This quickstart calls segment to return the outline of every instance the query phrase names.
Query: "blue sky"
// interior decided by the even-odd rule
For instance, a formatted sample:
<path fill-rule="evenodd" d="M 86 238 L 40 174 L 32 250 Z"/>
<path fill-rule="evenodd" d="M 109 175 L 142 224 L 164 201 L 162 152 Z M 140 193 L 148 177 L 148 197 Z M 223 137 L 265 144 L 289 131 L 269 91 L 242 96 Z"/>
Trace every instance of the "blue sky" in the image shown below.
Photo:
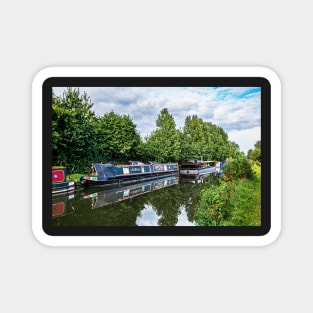
<path fill-rule="evenodd" d="M 156 120 L 161 109 L 167 108 L 169 113 L 173 115 L 177 128 L 182 130 L 186 116 L 195 114 L 205 121 L 210 122 L 222 128 L 228 133 L 229 139 L 235 142 L 240 146 L 240 150 L 246 153 L 249 149 L 253 149 L 257 140 L 260 140 L 261 132 L 261 87 L 87 87 L 89 88 L 79 87 L 81 92 L 86 91 L 93 105 L 96 115 L 100 116 L 106 113 L 113 111 L 118 114 L 124 114 L 129 115 L 137 126 L 137 129 L 143 138 L 151 133 L 156 127 Z M 56 95 L 61 95 L 66 88 L 58 87 L 53 89 Z"/>

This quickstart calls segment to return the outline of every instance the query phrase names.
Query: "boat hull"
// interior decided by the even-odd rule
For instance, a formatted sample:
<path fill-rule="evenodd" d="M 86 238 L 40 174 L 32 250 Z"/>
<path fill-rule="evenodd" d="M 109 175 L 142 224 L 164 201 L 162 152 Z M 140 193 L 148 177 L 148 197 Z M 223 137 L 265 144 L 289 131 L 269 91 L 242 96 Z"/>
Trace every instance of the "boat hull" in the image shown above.
<path fill-rule="evenodd" d="M 66 180 L 66 167 L 60 166 L 53 166 L 52 169 L 52 195 L 53 195 L 68 193 L 75 191 L 76 185 L 74 180 Z"/>
<path fill-rule="evenodd" d="M 212 168 L 196 169 L 182 169 L 179 171 L 180 175 L 185 176 L 201 176 L 207 174 L 216 174 L 216 168 L 214 167 L 210 167 Z"/>
<path fill-rule="evenodd" d="M 75 188 L 75 182 L 73 181 L 65 181 L 67 182 L 56 183 L 52 183 L 52 195 L 54 195 L 68 193 L 74 192 Z"/>
<path fill-rule="evenodd" d="M 217 167 L 218 162 L 214 161 L 204 161 L 193 159 L 189 159 L 182 163 L 179 172 L 180 177 L 185 178 L 195 179 L 199 179 L 214 175 L 214 176 L 217 175 L 218 168 Z"/>
<path fill-rule="evenodd" d="M 115 184 L 120 184 L 124 182 L 134 182 L 144 180 L 148 180 L 155 179 L 159 177 L 165 177 L 173 175 L 177 175 L 178 171 L 178 164 L 174 163 L 168 163 L 164 164 L 156 164 L 148 165 L 150 164 L 128 165 L 118 165 L 114 166 L 110 164 L 93 164 L 94 170 L 95 171 L 93 176 L 83 176 L 80 181 L 82 186 L 108 185 Z"/>

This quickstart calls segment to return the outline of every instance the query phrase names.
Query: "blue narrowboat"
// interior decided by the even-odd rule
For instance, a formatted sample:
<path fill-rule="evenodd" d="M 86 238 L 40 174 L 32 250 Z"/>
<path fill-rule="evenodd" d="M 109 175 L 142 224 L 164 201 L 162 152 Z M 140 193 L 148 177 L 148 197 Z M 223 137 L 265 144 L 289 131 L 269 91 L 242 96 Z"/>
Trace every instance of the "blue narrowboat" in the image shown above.
<path fill-rule="evenodd" d="M 107 184 L 117 183 L 131 181 L 142 180 L 146 180 L 153 179 L 159 177 L 164 177 L 173 175 L 178 172 L 178 163 L 157 163 L 147 164 L 137 161 L 133 161 L 129 164 L 93 163 L 88 175 L 81 177 L 80 182 L 82 186 L 102 185 Z"/>

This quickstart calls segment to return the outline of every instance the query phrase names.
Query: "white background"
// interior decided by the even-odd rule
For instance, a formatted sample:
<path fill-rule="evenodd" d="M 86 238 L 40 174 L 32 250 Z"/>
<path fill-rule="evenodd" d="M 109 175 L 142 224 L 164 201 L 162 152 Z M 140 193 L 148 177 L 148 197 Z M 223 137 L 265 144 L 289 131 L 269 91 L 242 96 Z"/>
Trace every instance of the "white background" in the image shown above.
<path fill-rule="evenodd" d="M 1 143 L 1 271 L 1 312 L 122 312 L 126 311 L 147 312 L 175 311 L 184 312 L 210 311 L 219 312 L 262 312 L 285 311 L 312 312 L 311 290 L 312 278 L 312 216 L 311 183 L 312 171 L 310 164 L 312 122 L 311 118 L 312 52 L 311 36 L 312 22 L 309 1 L 288 2 L 276 1 L 225 1 L 221 2 L 197 1 L 117 1 L 113 2 L 97 1 L 50 1 L 7 1 L 0 5 L 1 71 L 2 110 L 0 117 Z M 282 83 L 283 151 L 282 164 L 272 164 L 282 167 L 282 233 L 272 245 L 256 248 L 120 248 L 52 248 L 41 245 L 34 237 L 31 230 L 31 86 L 33 78 L 39 70 L 49 66 L 264 66 L 273 69 L 280 77 Z"/>

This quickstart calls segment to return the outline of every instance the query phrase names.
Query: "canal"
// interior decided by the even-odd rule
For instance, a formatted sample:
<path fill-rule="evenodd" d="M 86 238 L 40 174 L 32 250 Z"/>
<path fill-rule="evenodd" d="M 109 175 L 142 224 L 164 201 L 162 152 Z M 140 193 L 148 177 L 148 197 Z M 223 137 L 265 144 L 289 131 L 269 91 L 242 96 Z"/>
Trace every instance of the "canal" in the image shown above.
<path fill-rule="evenodd" d="M 200 194 L 202 188 L 209 188 L 210 184 L 214 184 L 216 177 L 210 177 L 205 180 L 183 182 L 176 176 L 169 177 L 150 181 L 134 183 L 130 185 L 114 186 L 103 186 L 91 187 L 76 191 L 72 194 L 63 196 L 53 197 L 52 208 L 53 225 L 56 226 L 196 226 L 194 218 L 196 206 L 199 200 Z"/>

